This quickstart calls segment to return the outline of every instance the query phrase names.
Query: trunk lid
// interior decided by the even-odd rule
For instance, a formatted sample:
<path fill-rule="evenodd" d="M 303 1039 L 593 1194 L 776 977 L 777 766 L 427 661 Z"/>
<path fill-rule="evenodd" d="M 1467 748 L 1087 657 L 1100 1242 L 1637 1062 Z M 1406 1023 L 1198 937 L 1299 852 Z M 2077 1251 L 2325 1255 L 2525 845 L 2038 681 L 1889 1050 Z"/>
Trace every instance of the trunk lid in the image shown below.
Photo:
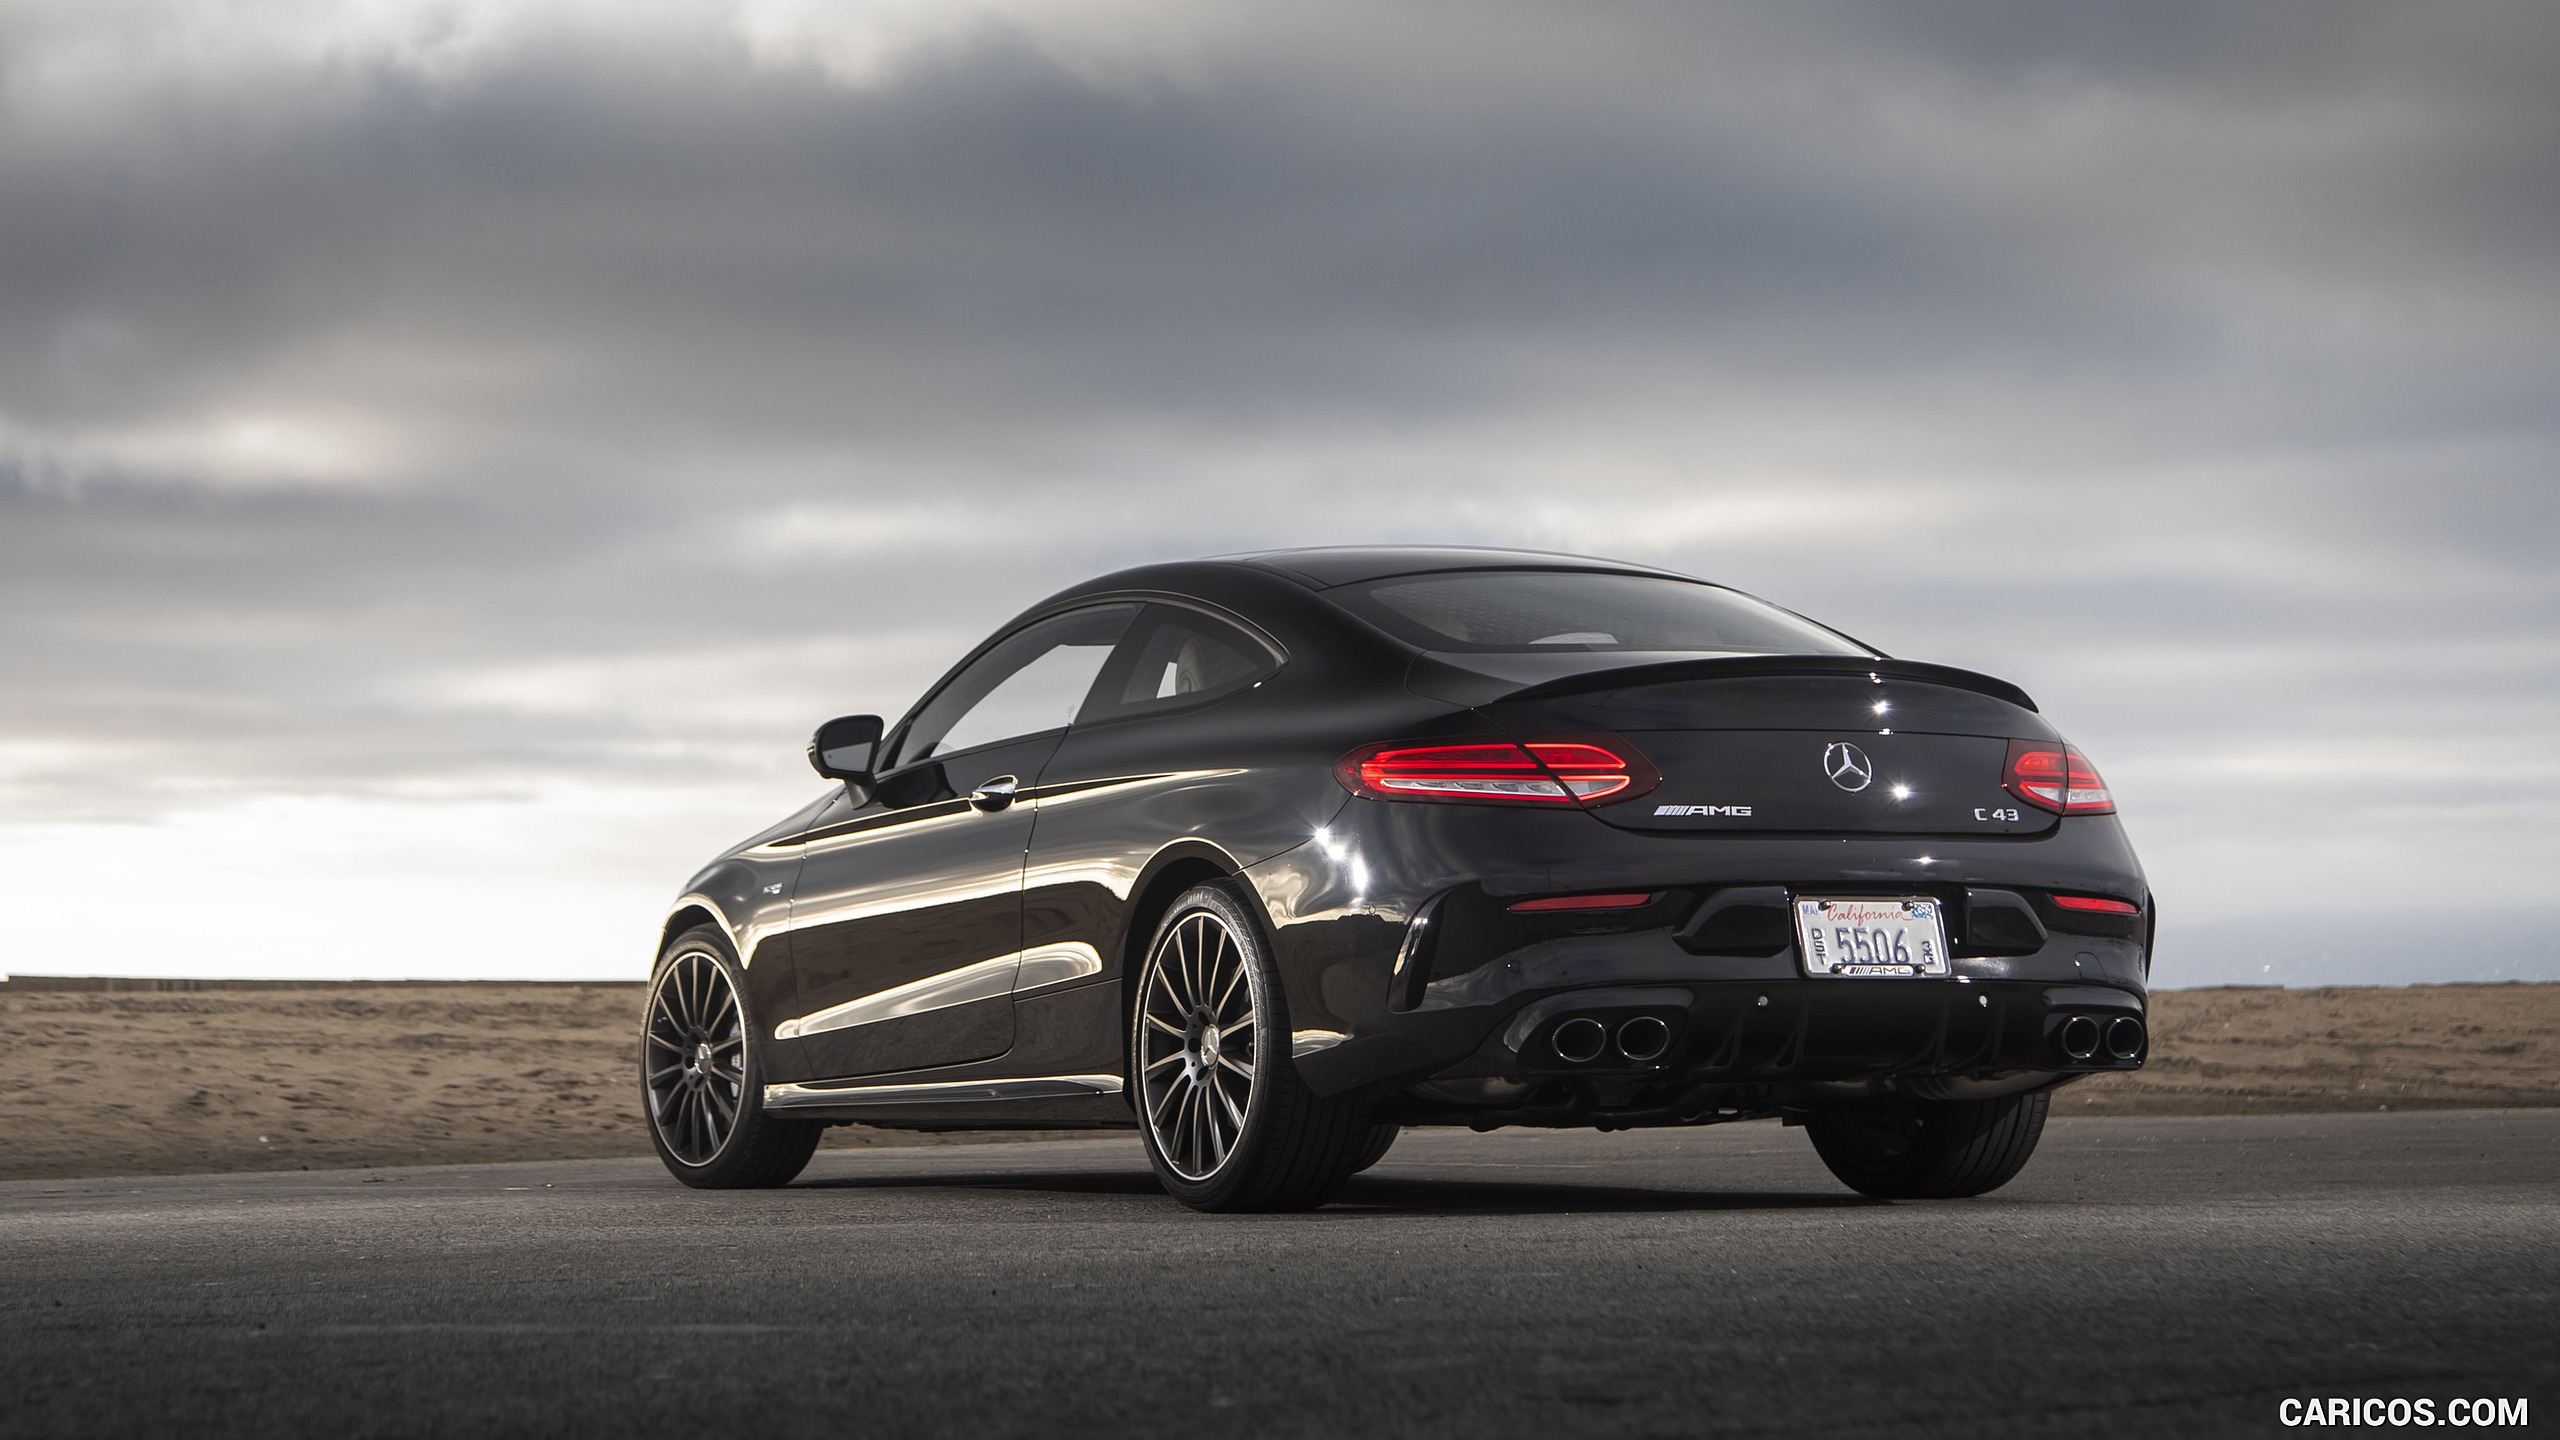
<path fill-rule="evenodd" d="M 1479 708 L 1517 737 L 1609 732 L 1625 737 L 1661 772 L 1661 784 L 1638 798 L 1592 810 L 1606 824 L 1635 831 L 1824 834 L 2027 835 L 2051 831 L 2058 817 L 2025 804 L 2002 787 L 2010 740 L 2059 740 L 2022 691 L 1986 676 L 1906 662 L 1772 656 L 1600 671 L 1546 681 Z"/>

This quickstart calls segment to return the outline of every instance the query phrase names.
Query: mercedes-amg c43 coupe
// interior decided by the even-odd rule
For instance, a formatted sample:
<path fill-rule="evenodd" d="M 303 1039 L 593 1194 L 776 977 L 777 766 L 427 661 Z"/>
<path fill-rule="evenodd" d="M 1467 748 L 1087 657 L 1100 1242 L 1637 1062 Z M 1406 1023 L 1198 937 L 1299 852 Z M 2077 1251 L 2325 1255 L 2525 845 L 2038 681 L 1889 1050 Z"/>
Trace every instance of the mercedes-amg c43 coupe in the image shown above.
<path fill-rule="evenodd" d="M 1155 565 L 1102 577 L 1042 601 L 968 654 L 899 721 L 851 715 L 820 726 L 808 754 L 827 791 L 702 869 L 668 915 L 644 1018 L 643 1087 L 654 1143 L 674 1176 L 695 1187 L 778 1186 L 803 1169 L 826 1126 L 1135 1128 L 1165 1189 L 1204 1211 L 1319 1206 L 1413 1125 L 1640 1128 L 1775 1117 L 1798 1127 L 1845 1184 L 1879 1198 L 1971 1196 L 2006 1183 L 2031 1156 L 2057 1086 L 2143 1064 L 2153 900 L 2101 776 L 2012 683 L 1898 658 L 1760 599 L 1664 570 L 1565 555 L 1465 549 L 1340 547 Z"/>

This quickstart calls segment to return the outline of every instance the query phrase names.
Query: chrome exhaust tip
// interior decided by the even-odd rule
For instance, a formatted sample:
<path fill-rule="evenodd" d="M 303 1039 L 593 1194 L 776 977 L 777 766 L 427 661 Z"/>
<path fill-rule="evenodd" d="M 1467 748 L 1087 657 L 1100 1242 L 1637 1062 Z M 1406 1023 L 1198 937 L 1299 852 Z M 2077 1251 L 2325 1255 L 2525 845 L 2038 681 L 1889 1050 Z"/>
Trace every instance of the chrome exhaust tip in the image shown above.
<path fill-rule="evenodd" d="M 2066 1056 L 2074 1060 L 2088 1060 L 2095 1055 L 2101 1040 L 2100 1026 L 2094 1018 L 2086 1016 L 2074 1016 L 2065 1022 L 2059 1033 L 2059 1043 Z"/>
<path fill-rule="evenodd" d="M 2129 1016 L 2115 1018 L 2106 1028 L 2105 1041 L 2108 1053 L 2116 1060 L 2130 1060 L 2142 1052 L 2146 1036 L 2142 1022 Z"/>
<path fill-rule="evenodd" d="M 1608 1036 L 1605 1028 L 1598 1020 L 1585 1016 L 1577 1016 L 1559 1022 L 1550 1033 L 1549 1045 L 1559 1059 L 1569 1064 L 1584 1064 L 1598 1058 L 1605 1048 Z"/>
<path fill-rule="evenodd" d="M 1622 1023 L 1617 1030 L 1616 1043 L 1619 1052 L 1629 1061 L 1648 1062 L 1660 1057 L 1668 1048 L 1670 1041 L 1670 1028 L 1662 1019 L 1652 1016 L 1637 1016 Z"/>

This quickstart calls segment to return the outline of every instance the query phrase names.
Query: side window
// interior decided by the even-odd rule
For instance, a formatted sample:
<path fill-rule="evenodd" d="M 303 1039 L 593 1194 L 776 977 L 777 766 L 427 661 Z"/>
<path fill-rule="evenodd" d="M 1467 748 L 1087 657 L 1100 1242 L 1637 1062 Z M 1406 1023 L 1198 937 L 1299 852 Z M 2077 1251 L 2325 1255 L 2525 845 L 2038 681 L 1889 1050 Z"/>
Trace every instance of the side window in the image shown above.
<path fill-rule="evenodd" d="M 900 765 L 1062 727 L 1071 723 L 1105 663 L 1140 611 L 1137 604 L 1094 606 L 1039 621 L 1007 637 L 959 673 L 927 701 L 907 728 L 892 764 Z"/>
<path fill-rule="evenodd" d="M 1265 646 L 1230 624 L 1178 606 L 1150 605 L 1122 645 L 1078 720 L 1086 722 L 1143 714 L 1220 696 L 1246 687 L 1277 669 L 1277 661 Z"/>

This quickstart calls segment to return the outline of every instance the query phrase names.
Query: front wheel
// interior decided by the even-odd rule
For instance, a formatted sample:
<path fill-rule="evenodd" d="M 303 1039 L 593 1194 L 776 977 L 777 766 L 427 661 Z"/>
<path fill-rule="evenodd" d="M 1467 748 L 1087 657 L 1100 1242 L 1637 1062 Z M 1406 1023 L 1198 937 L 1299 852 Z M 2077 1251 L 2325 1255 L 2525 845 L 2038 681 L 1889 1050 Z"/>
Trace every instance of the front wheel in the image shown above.
<path fill-rule="evenodd" d="M 1364 1106 L 1317 1098 L 1294 1071 L 1284 996 L 1254 919 L 1241 900 L 1221 885 L 1199 886 L 1179 897 L 1160 925 L 1137 983 L 1131 1034 L 1131 1072 L 1141 1131 L 1151 1164 L 1165 1190 L 1193 1208 L 1206 1211 L 1277 1211 L 1315 1208 L 1333 1197 L 1353 1172 L 1374 1135 Z"/>
<path fill-rule="evenodd" d="M 824 1130 L 823 1124 L 774 1118 L 762 1106 L 760 1072 L 750 1041 L 749 1016 L 719 932 L 705 925 L 679 935 L 666 949 L 651 983 L 642 1043 L 643 1098 L 653 1144 L 669 1171 L 684 1184 L 698 1188 L 768 1188 L 786 1184 L 806 1166 Z"/>
<path fill-rule="evenodd" d="M 1862 1193 L 1884 1199 L 1954 1198 L 1988 1193 L 2015 1177 L 2033 1154 L 2049 1110 L 2050 1091 L 1972 1101 L 1894 1100 L 1808 1118 L 1805 1128 L 1823 1162 L 1844 1184 Z"/>

